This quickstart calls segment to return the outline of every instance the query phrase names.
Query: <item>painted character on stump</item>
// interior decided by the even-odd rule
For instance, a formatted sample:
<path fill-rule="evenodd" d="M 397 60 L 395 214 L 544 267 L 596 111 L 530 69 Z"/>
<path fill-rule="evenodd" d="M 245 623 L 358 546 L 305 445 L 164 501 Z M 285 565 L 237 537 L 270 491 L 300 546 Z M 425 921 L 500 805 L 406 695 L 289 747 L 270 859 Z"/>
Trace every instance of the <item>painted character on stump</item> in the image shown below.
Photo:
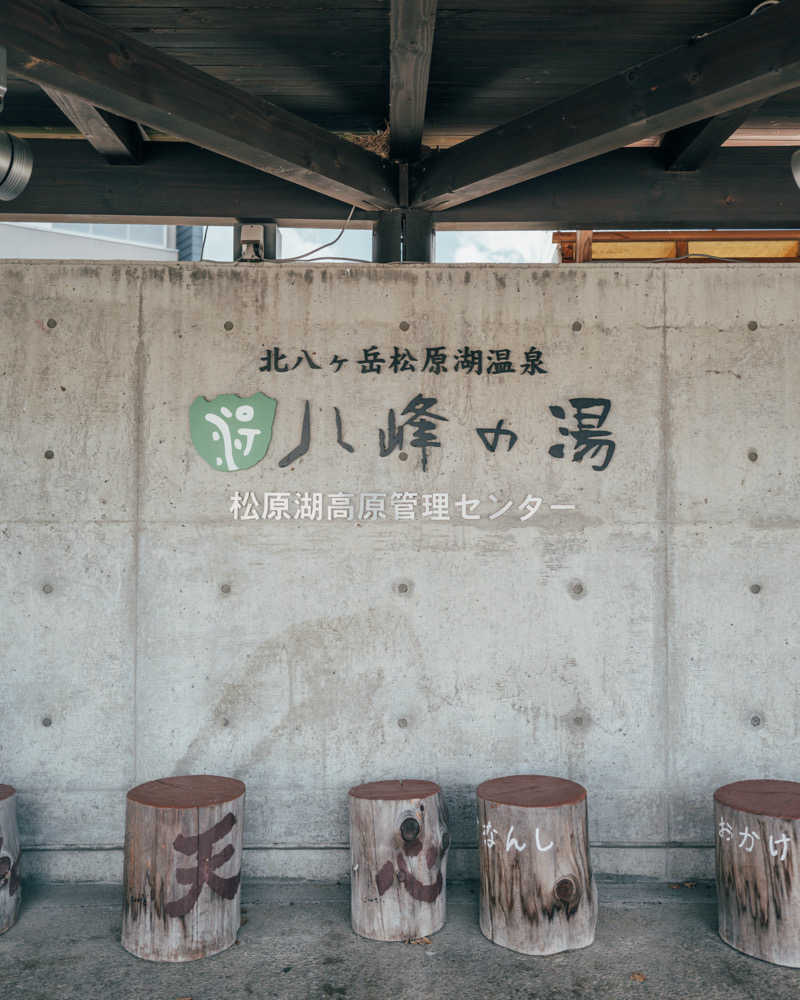
<path fill-rule="evenodd" d="M 376 879 L 377 888 L 381 898 L 394 884 L 418 902 L 434 903 L 442 893 L 444 882 L 442 869 L 450 843 L 446 812 L 440 813 L 439 822 L 434 824 L 425 822 L 425 806 L 421 802 L 416 812 L 405 811 L 398 818 L 394 859 L 386 861 L 379 869 Z"/>
<path fill-rule="evenodd" d="M 19 873 L 19 864 L 21 855 L 17 857 L 16 861 L 5 852 L 3 850 L 3 838 L 0 836 L 0 891 L 7 889 L 11 897 L 15 896 L 20 884 Z"/>

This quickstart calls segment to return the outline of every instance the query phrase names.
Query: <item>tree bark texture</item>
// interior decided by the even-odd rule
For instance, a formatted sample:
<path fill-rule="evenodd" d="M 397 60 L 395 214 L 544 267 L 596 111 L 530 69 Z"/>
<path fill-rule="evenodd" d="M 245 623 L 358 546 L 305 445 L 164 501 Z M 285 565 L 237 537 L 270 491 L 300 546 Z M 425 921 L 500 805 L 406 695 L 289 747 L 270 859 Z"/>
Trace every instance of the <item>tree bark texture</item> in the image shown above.
<path fill-rule="evenodd" d="M 729 945 L 749 955 L 778 965 L 800 967 L 800 783 L 774 780 L 747 780 L 733 783 L 718 789 L 714 796 L 716 837 L 716 871 L 720 936 Z"/>
<path fill-rule="evenodd" d="M 427 936 L 441 929 L 446 917 L 446 862 L 450 840 L 445 803 L 439 785 L 429 781 L 407 780 L 374 782 L 352 788 L 349 793 L 351 862 L 351 914 L 353 930 L 363 937 L 383 941 L 407 941 Z"/>
<path fill-rule="evenodd" d="M 20 863 L 21 854 L 16 815 L 16 791 L 10 786 L 0 784 L 0 933 L 7 931 L 14 925 L 17 919 L 21 902 Z"/>
<path fill-rule="evenodd" d="M 496 944 L 529 955 L 547 955 L 588 946 L 594 939 L 597 916 L 597 895 L 589 858 L 586 792 L 582 786 L 563 779 L 534 775 L 519 775 L 486 781 L 478 789 L 481 883 L 480 924 L 483 934 Z"/>
<path fill-rule="evenodd" d="M 234 945 L 240 924 L 240 887 L 245 785 L 238 780 L 205 775 L 194 775 L 152 781 L 131 790 L 127 796 L 122 944 L 131 954 L 154 961 L 184 962 L 212 955 Z"/>

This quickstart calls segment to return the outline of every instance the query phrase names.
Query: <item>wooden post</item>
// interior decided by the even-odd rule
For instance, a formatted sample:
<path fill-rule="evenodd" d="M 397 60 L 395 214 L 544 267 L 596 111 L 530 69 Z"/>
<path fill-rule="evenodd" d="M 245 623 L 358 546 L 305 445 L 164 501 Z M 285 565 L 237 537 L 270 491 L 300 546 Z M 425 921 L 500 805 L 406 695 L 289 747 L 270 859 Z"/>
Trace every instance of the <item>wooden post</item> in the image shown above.
<path fill-rule="evenodd" d="M 579 263 L 592 262 L 592 254 L 593 230 L 576 230 L 576 239 L 575 262 Z"/>
<path fill-rule="evenodd" d="M 127 797 L 122 945 L 137 957 L 158 961 L 188 961 L 219 953 L 234 944 L 240 923 L 240 885 L 245 784 L 235 779 L 206 775 L 195 775 L 154 780 L 131 789 Z"/>
<path fill-rule="evenodd" d="M 431 263 L 434 258 L 434 243 L 435 237 L 432 213 L 417 211 L 404 211 L 403 251 L 403 262 Z"/>
<path fill-rule="evenodd" d="M 744 780 L 721 787 L 714 794 L 715 815 L 716 869 L 720 937 L 731 946 L 749 955 L 778 965 L 800 967 L 800 783 L 775 780 Z"/>
<path fill-rule="evenodd" d="M 480 835 L 481 888 L 480 921 L 482 933 L 494 943 L 526 954 L 545 955 L 588 946 L 593 942 L 597 917 L 597 896 L 589 859 L 586 789 L 570 780 L 535 775 L 519 775 L 486 781 L 477 788 Z"/>
<path fill-rule="evenodd" d="M 376 263 L 393 263 L 402 261 L 402 213 L 398 211 L 381 212 L 373 226 L 372 251 L 372 261 Z"/>
<path fill-rule="evenodd" d="M 450 842 L 445 803 L 438 785 L 430 781 L 406 780 L 367 783 L 350 789 L 351 915 L 353 930 L 362 937 L 384 941 L 407 941 L 430 935 L 441 929 L 445 921 L 446 909 L 445 885 L 447 853 Z"/>
<path fill-rule="evenodd" d="M 0 784 L 0 934 L 11 928 L 17 919 L 21 902 L 20 870 L 20 859 L 21 855 L 16 816 L 16 790 L 11 786 Z"/>

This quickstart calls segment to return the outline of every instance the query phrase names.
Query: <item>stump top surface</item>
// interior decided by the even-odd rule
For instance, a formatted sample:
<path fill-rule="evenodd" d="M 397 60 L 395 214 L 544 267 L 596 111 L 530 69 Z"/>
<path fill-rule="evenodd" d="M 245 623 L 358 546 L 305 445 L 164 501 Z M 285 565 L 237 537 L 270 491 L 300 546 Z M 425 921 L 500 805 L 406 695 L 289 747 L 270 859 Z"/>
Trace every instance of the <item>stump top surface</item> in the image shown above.
<path fill-rule="evenodd" d="M 143 805 L 165 809 L 172 808 L 179 809 L 207 807 L 232 801 L 245 794 L 245 784 L 237 779 L 211 775 L 189 775 L 159 779 L 142 784 L 130 790 L 127 795 L 127 799 Z"/>
<path fill-rule="evenodd" d="M 9 798 L 15 794 L 15 788 L 9 785 L 0 784 L 0 801 Z"/>
<path fill-rule="evenodd" d="M 434 782 L 415 779 L 407 779 L 403 780 L 390 780 L 371 782 L 352 787 L 349 791 L 349 795 L 354 798 L 375 800 L 398 801 L 424 798 L 440 793 L 440 786 Z"/>
<path fill-rule="evenodd" d="M 586 790 L 583 786 L 567 779 L 540 775 L 514 775 L 487 780 L 478 786 L 477 793 L 478 798 L 506 805 L 529 807 L 555 807 L 579 803 L 586 798 Z"/>
<path fill-rule="evenodd" d="M 720 787 L 714 794 L 714 799 L 722 805 L 744 812 L 786 819 L 800 819 L 800 783 L 782 780 L 743 780 Z"/>

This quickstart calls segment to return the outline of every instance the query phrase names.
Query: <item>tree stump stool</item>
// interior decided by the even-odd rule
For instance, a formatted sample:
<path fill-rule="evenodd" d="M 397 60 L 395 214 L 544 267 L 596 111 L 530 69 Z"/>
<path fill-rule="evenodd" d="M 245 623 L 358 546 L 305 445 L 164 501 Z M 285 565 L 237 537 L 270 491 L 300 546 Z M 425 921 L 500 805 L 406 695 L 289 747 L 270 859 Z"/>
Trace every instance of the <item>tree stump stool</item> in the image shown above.
<path fill-rule="evenodd" d="M 8 785 L 0 784 L 0 934 L 10 929 L 16 923 L 21 902 L 21 888 L 19 871 L 21 854 L 16 817 L 16 790 Z"/>
<path fill-rule="evenodd" d="M 800 783 L 778 780 L 744 780 L 723 786 L 714 793 L 716 837 L 716 874 L 718 901 L 719 933 L 724 942 L 749 955 L 782 966 L 800 967 Z"/>
<path fill-rule="evenodd" d="M 134 787 L 127 795 L 122 946 L 137 957 L 155 961 L 186 962 L 219 953 L 234 944 L 240 924 L 240 884 L 245 785 L 236 779 L 206 775 L 193 775 L 156 780 Z"/>
<path fill-rule="evenodd" d="M 350 789 L 351 915 L 353 931 L 366 938 L 383 941 L 407 941 L 427 936 L 441 929 L 445 921 L 446 909 L 445 885 L 447 853 L 450 843 L 445 803 L 439 786 L 435 782 L 416 780 L 394 780 L 368 783 Z"/>
<path fill-rule="evenodd" d="M 480 924 L 483 934 L 494 943 L 522 953 L 541 956 L 585 947 L 593 943 L 597 918 L 597 896 L 589 859 L 586 789 L 570 780 L 536 775 L 517 775 L 485 781 L 477 789 L 480 834 L 480 863 L 481 877 Z"/>

